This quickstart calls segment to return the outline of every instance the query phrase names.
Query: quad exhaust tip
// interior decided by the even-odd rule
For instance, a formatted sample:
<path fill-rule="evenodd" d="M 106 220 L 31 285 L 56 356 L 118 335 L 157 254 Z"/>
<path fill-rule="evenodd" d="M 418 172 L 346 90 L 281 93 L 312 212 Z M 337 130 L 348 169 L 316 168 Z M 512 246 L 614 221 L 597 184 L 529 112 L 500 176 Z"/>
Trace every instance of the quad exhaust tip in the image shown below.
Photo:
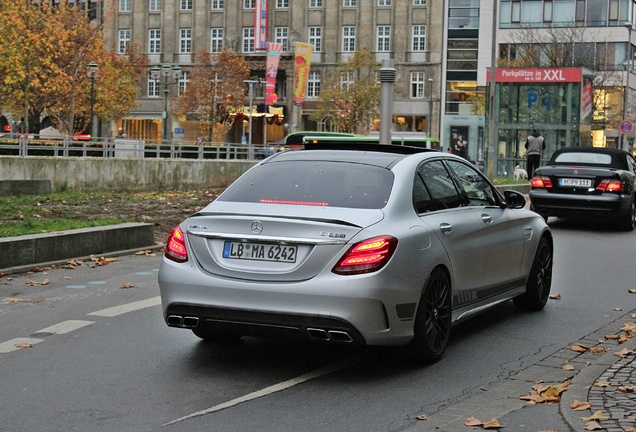
<path fill-rule="evenodd" d="M 353 342 L 353 338 L 345 331 L 329 330 L 320 329 L 316 328 L 307 328 L 307 332 L 312 339 L 323 341 L 331 341 L 341 343 L 349 343 Z"/>
<path fill-rule="evenodd" d="M 199 317 L 194 317 L 174 315 L 170 315 L 166 319 L 166 323 L 170 326 L 177 327 L 190 328 L 196 328 L 199 322 Z"/>

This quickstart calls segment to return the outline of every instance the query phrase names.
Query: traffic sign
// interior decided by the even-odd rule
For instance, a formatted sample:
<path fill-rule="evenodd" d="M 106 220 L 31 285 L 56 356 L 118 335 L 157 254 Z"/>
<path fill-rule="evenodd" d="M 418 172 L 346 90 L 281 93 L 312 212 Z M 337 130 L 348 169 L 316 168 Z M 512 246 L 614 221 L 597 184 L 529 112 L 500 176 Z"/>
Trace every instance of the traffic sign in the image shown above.
<path fill-rule="evenodd" d="M 622 134 L 629 134 L 633 131 L 634 127 L 633 123 L 629 120 L 623 120 L 620 124 L 619 128 Z"/>

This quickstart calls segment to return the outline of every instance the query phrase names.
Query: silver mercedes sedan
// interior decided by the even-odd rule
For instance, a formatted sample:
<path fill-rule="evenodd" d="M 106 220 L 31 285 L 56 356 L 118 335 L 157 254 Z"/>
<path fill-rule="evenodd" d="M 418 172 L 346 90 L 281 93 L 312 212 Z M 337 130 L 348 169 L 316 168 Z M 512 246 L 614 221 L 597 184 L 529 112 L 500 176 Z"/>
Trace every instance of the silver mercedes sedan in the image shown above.
<path fill-rule="evenodd" d="M 277 153 L 252 167 L 210 204 L 181 223 L 169 236 L 158 276 L 164 317 L 168 326 L 188 329 L 204 340 L 224 342 L 248 336 L 287 338 L 334 344 L 403 345 L 410 360 L 426 363 L 437 361 L 445 351 L 453 324 L 510 299 L 519 309 L 540 311 L 548 300 L 552 279 L 553 245 L 551 231 L 540 215 L 525 209 L 525 196 L 512 190 L 501 195 L 479 170 L 461 157 L 426 149 L 387 145 L 307 144 L 304 149 Z"/>

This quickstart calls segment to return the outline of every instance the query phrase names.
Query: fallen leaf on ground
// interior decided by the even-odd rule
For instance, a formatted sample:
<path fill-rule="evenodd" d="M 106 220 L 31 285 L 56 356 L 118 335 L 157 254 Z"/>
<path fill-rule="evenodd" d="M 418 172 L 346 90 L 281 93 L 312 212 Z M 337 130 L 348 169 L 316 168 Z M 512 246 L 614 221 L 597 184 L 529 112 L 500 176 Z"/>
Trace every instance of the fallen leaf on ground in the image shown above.
<path fill-rule="evenodd" d="M 604 428 L 598 423 L 594 421 L 586 423 L 586 424 L 584 428 L 586 430 L 592 431 L 597 430 L 603 430 Z"/>
<path fill-rule="evenodd" d="M 563 371 L 564 370 L 569 371 L 575 370 L 575 368 L 573 365 L 569 364 L 566 364 L 562 366 Z"/>
<path fill-rule="evenodd" d="M 594 386 L 599 387 L 610 387 L 611 385 L 611 383 L 606 381 L 601 381 L 594 383 Z"/>
<path fill-rule="evenodd" d="M 625 393 L 629 393 L 636 392 L 636 386 L 621 386 L 617 388 L 619 389 L 618 390 Z"/>
<path fill-rule="evenodd" d="M 579 343 L 577 343 L 571 347 L 571 350 L 577 352 L 587 352 L 589 349 L 589 347 Z"/>
<path fill-rule="evenodd" d="M 604 353 L 608 351 L 608 348 L 601 347 L 597 346 L 590 348 L 589 352 L 596 354 L 600 354 Z"/>
<path fill-rule="evenodd" d="M 126 282 L 128 283 L 123 284 L 121 288 L 124 289 L 128 289 L 134 287 L 134 285 L 130 282 Z"/>
<path fill-rule="evenodd" d="M 550 295 L 550 299 L 560 300 L 561 299 L 561 295 L 560 294 L 556 294 L 554 295 Z"/>
<path fill-rule="evenodd" d="M 615 308 L 613 308 L 613 311 L 622 311 L 623 309 L 619 307 Z"/>
<path fill-rule="evenodd" d="M 634 294 L 636 294 L 636 289 L 629 289 L 628 292 Z"/>
<path fill-rule="evenodd" d="M 15 303 L 22 302 L 27 302 L 28 300 L 20 298 L 9 297 L 3 299 L 3 302 Z"/>
<path fill-rule="evenodd" d="M 149 250 L 142 250 L 144 251 L 139 251 L 134 254 L 137 255 L 153 256 L 157 256 L 156 255 L 153 251 Z"/>
<path fill-rule="evenodd" d="M 537 385 L 533 386 L 533 390 L 527 395 L 521 396 L 520 399 L 529 401 L 530 404 L 538 404 L 543 403 L 548 404 L 560 402 L 560 394 L 568 389 L 570 381 L 566 379 L 565 383 L 553 385 Z"/>
<path fill-rule="evenodd" d="M 626 348 L 623 349 L 623 350 L 616 352 L 613 354 L 622 358 L 623 358 L 628 355 L 634 355 L 635 353 L 635 352 Z"/>
<path fill-rule="evenodd" d="M 636 332 L 636 323 L 625 323 L 625 325 L 620 329 L 627 332 L 632 332 L 632 331 Z"/>
<path fill-rule="evenodd" d="M 484 423 L 481 425 L 483 429 L 497 429 L 502 428 L 502 426 L 499 421 L 495 418 L 494 418 L 489 422 Z"/>
<path fill-rule="evenodd" d="M 605 339 L 612 340 L 616 340 L 620 339 L 621 336 L 619 335 L 604 335 Z"/>
<path fill-rule="evenodd" d="M 428 419 L 427 415 L 420 415 L 415 417 L 417 418 L 415 419 L 420 420 L 428 420 Z"/>
<path fill-rule="evenodd" d="M 482 424 L 483 423 L 479 420 L 473 417 L 469 417 L 464 423 L 465 426 L 473 427 L 476 426 L 481 426 Z"/>
<path fill-rule="evenodd" d="M 601 410 L 594 412 L 591 416 L 587 417 L 580 418 L 584 421 L 603 421 L 608 420 L 611 418 L 605 414 L 603 414 Z"/>
<path fill-rule="evenodd" d="M 589 409 L 590 409 L 591 405 L 589 402 L 585 401 L 580 401 L 576 400 L 570 404 L 570 406 L 573 410 L 578 411 L 583 411 Z"/>
<path fill-rule="evenodd" d="M 23 343 L 16 344 L 16 348 L 29 348 L 33 347 L 33 344 L 25 342 Z"/>

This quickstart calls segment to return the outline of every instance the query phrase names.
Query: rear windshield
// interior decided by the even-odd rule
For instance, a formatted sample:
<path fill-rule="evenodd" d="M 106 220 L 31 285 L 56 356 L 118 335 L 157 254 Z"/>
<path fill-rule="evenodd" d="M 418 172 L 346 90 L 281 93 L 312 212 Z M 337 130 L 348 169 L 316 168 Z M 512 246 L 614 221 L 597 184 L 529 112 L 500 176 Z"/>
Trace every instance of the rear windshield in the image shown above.
<path fill-rule="evenodd" d="M 352 208 L 373 209 L 383 208 L 387 202 L 393 183 L 393 173 L 388 169 L 370 165 L 342 162 L 304 161 L 270 163 L 258 166 L 249 171 L 228 188 L 217 200 L 222 201 L 323 206 Z"/>
<path fill-rule="evenodd" d="M 555 163 L 572 164 L 610 165 L 612 164 L 612 159 L 611 155 L 607 154 L 598 153 L 582 152 L 566 152 L 568 153 L 563 153 L 557 156 L 554 160 Z"/>

